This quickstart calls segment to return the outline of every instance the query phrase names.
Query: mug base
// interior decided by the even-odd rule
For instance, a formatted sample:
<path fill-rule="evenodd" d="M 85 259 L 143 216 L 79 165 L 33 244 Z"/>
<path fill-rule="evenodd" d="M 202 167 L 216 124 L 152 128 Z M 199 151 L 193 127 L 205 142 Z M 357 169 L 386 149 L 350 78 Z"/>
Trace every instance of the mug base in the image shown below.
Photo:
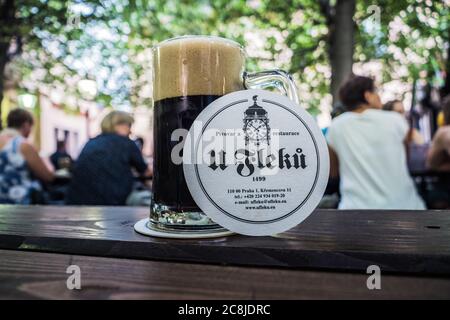
<path fill-rule="evenodd" d="M 167 206 L 154 203 L 152 203 L 150 213 L 150 224 L 152 229 L 164 232 L 193 233 L 216 232 L 223 232 L 228 230 L 213 221 L 205 214 L 199 210 L 192 209 L 181 212 Z"/>
<path fill-rule="evenodd" d="M 137 222 L 134 226 L 135 231 L 143 235 L 161 238 L 184 239 L 195 239 L 216 238 L 229 236 L 234 234 L 234 233 L 223 228 L 214 230 L 203 230 L 194 232 L 190 231 L 190 232 L 171 231 L 155 228 L 153 223 L 151 223 L 149 218 L 145 218 Z"/>

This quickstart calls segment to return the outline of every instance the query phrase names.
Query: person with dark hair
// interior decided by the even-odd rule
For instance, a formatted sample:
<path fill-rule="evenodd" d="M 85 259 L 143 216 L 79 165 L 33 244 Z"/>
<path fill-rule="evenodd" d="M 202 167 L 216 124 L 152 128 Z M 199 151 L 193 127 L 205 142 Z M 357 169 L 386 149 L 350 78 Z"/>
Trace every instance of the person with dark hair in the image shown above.
<path fill-rule="evenodd" d="M 339 89 L 339 96 L 342 103 L 346 108 L 347 111 L 354 111 L 363 107 L 375 109 L 381 109 L 382 107 L 381 101 L 376 89 L 374 80 L 372 78 L 361 76 L 353 76 Z"/>
<path fill-rule="evenodd" d="M 137 137 L 134 141 L 138 147 L 141 152 L 143 151 L 144 145 L 144 139 L 141 137 Z"/>
<path fill-rule="evenodd" d="M 0 133 L 0 203 L 21 204 L 29 204 L 33 202 L 33 195 L 42 189 L 36 178 L 44 182 L 50 182 L 54 179 L 54 175 L 46 166 L 36 150 L 26 139 L 30 134 L 34 122 L 31 113 L 23 109 L 14 109 L 7 115 L 7 128 Z"/>
<path fill-rule="evenodd" d="M 425 209 L 424 203 L 418 194 L 413 181 L 408 172 L 406 150 L 404 143 L 408 130 L 408 126 L 404 118 L 399 113 L 382 111 L 382 104 L 373 79 L 361 76 L 353 76 L 341 87 L 339 93 L 341 102 L 345 105 L 347 111 L 334 119 L 327 133 L 330 157 L 330 177 L 340 177 L 340 184 L 341 200 L 338 207 L 342 209 Z"/>
<path fill-rule="evenodd" d="M 440 127 L 434 136 L 432 142 L 428 155 L 427 160 L 427 165 L 430 169 L 439 170 L 450 171 L 450 95 L 447 95 L 442 102 L 442 110 L 444 117 L 444 126 Z"/>
<path fill-rule="evenodd" d="M 66 169 L 70 169 L 71 165 L 73 161 L 71 157 L 68 153 L 66 149 L 66 141 L 64 140 L 58 140 L 57 143 L 57 147 L 55 152 L 50 156 L 50 160 L 54 168 L 54 170 Z"/>

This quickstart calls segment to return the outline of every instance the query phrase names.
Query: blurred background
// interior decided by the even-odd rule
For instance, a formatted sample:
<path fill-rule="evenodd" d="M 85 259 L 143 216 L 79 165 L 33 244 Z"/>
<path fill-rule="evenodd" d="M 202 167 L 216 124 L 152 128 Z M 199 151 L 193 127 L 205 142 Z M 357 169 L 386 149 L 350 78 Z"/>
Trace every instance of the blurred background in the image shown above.
<path fill-rule="evenodd" d="M 429 0 L 318 0 L 209 0 L 185 1 L 129 0 L 76 1 L 41 0 L 0 0 L 0 93 L 2 126 L 9 111 L 17 106 L 31 110 L 37 119 L 32 136 L 33 143 L 45 158 L 56 150 L 57 140 L 64 140 L 69 154 L 75 159 L 88 138 L 99 134 L 99 122 L 110 109 L 132 112 L 135 119 L 133 134 L 144 138 L 144 154 L 150 157 L 152 148 L 151 47 L 164 39 L 187 34 L 205 34 L 227 37 L 245 45 L 249 58 L 249 71 L 276 68 L 288 69 L 295 77 L 303 107 L 316 117 L 319 127 L 328 127 L 334 109 L 339 107 L 337 88 L 352 72 L 373 76 L 377 81 L 383 102 L 394 99 L 402 99 L 408 112 L 418 112 L 421 133 L 428 142 L 438 126 L 437 107 L 442 96 L 450 93 L 450 0 L 433 1 Z"/>

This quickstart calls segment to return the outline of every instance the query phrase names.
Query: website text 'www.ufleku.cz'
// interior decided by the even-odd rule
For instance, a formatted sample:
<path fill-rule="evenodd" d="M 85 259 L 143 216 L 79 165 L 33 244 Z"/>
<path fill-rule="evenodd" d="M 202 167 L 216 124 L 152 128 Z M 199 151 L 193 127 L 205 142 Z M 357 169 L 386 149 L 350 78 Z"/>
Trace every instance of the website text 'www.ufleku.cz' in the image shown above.
<path fill-rule="evenodd" d="M 258 206 L 247 206 L 246 209 L 249 210 L 265 210 L 270 209 L 268 210 L 275 209 L 275 206 L 270 206 L 260 205 Z"/>

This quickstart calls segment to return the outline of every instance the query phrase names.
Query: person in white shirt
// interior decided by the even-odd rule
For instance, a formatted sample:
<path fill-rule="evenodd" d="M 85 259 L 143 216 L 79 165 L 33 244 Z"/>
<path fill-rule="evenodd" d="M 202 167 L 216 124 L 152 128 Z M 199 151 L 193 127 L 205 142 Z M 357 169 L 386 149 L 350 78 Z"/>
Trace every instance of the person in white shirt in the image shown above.
<path fill-rule="evenodd" d="M 400 114 L 382 110 L 382 104 L 374 83 L 373 79 L 361 76 L 352 76 L 341 88 L 339 93 L 341 102 L 345 105 L 348 111 L 335 118 L 328 130 L 327 135 L 330 157 L 330 177 L 340 177 L 340 186 L 341 198 L 338 209 L 425 209 L 425 204 L 418 194 L 413 181 L 408 172 L 407 163 L 405 141 L 408 131 L 408 124 Z"/>

